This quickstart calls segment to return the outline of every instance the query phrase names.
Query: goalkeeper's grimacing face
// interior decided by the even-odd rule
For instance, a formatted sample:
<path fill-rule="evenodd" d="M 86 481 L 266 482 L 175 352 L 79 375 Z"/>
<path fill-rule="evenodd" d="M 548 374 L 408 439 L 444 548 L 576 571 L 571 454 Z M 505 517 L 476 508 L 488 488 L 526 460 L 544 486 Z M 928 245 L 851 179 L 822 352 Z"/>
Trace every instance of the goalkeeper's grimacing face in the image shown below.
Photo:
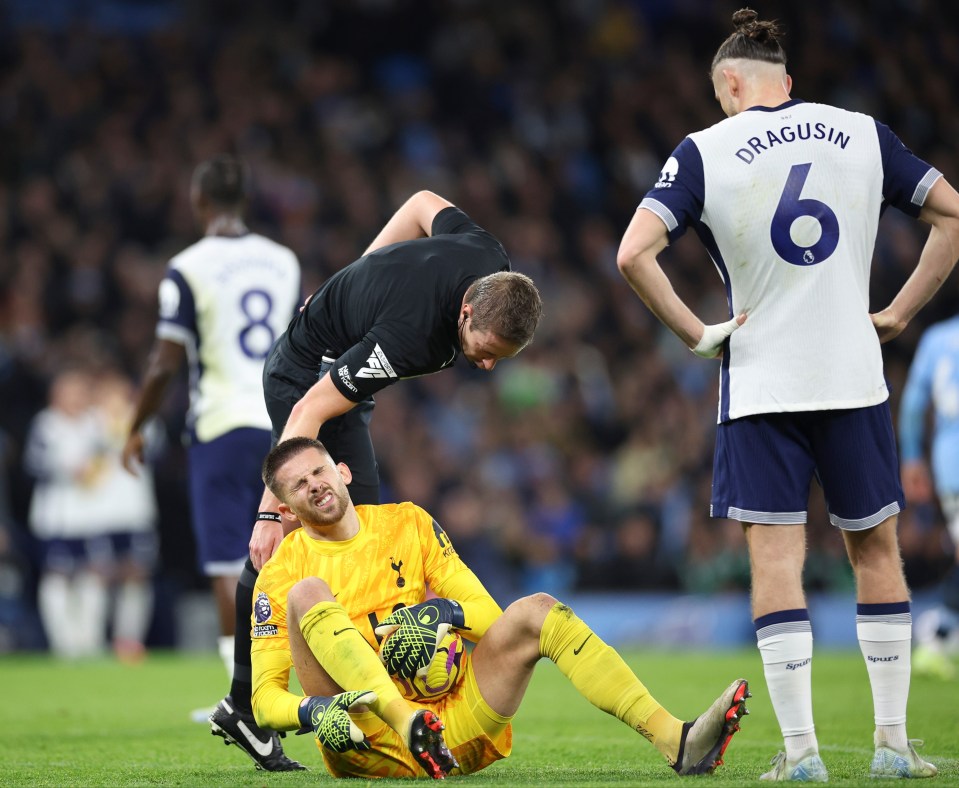
<path fill-rule="evenodd" d="M 282 501 L 297 517 L 302 525 L 323 528 L 340 522 L 349 507 L 350 500 L 347 484 L 352 477 L 346 464 L 335 464 L 328 454 L 309 448 L 292 457 L 277 470 L 276 479 L 283 493 Z"/>

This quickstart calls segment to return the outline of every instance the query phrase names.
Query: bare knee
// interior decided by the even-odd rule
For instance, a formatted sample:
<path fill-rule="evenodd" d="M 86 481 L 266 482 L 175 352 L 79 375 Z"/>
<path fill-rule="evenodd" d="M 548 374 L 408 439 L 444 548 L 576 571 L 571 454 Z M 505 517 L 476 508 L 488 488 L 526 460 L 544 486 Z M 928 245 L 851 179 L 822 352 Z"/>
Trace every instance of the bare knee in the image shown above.
<path fill-rule="evenodd" d="M 876 527 L 867 530 L 843 533 L 849 558 L 856 578 L 857 598 L 860 603 L 874 603 L 897 602 L 909 597 L 896 532 L 896 517 L 891 517 Z"/>
<path fill-rule="evenodd" d="M 855 570 L 874 567 L 884 571 L 899 567 L 901 563 L 897 533 L 897 518 L 891 517 L 882 523 L 870 529 L 859 531 L 844 531 L 843 534 L 849 560 Z"/>
<path fill-rule="evenodd" d="M 305 613 L 309 611 L 312 607 L 321 602 L 334 600 L 334 595 L 325 581 L 317 577 L 308 577 L 296 583 L 289 592 L 287 600 L 287 607 L 290 620 L 299 621 Z"/>
<path fill-rule="evenodd" d="M 546 617 L 558 601 L 547 593 L 539 592 L 519 599 L 512 603 L 504 612 L 504 618 L 508 617 L 519 635 L 537 639 L 537 644 Z"/>

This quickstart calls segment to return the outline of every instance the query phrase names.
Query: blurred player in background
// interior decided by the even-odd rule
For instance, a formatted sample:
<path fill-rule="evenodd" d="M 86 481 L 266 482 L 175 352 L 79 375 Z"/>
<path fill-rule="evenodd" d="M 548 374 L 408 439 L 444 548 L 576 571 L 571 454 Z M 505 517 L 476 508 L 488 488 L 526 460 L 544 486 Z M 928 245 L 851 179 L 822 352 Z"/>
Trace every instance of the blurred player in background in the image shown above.
<path fill-rule="evenodd" d="M 273 427 L 272 440 L 297 436 L 322 439 L 334 458 L 351 468 L 350 494 L 357 504 L 379 503 L 379 474 L 369 431 L 374 393 L 404 378 L 434 373 L 452 366 L 461 352 L 470 365 L 490 372 L 500 360 L 517 355 L 531 340 L 542 311 L 540 295 L 528 276 L 510 271 L 510 261 L 500 242 L 447 200 L 425 190 L 413 195 L 388 221 L 361 258 L 329 278 L 309 299 L 277 342 L 265 364 L 263 388 Z M 275 496 L 266 488 L 261 499 L 248 562 L 237 586 L 236 665 L 230 693 L 211 715 L 212 732 L 242 746 L 261 767 L 240 724 L 252 720 L 249 639 L 244 650 L 241 640 L 249 637 L 249 619 L 257 573 L 295 522 L 282 522 Z"/>
<path fill-rule="evenodd" d="M 157 555 L 156 504 L 152 478 L 148 470 L 134 479 L 121 468 L 121 451 L 131 413 L 131 383 L 117 371 L 74 367 L 62 370 L 52 381 L 48 406 L 32 422 L 25 454 L 26 466 L 37 479 L 30 508 L 30 526 L 44 546 L 44 558 L 38 594 L 41 615 L 52 653 L 70 659 L 101 655 L 110 629 L 115 653 L 122 661 L 136 662 L 145 656 L 145 640 L 152 613 L 152 575 Z"/>
<path fill-rule="evenodd" d="M 144 658 L 146 638 L 152 616 L 153 600 L 152 578 L 158 556 L 157 507 L 152 474 L 148 466 L 137 476 L 132 476 L 123 469 L 122 454 L 134 408 L 134 383 L 116 368 L 97 372 L 94 386 L 95 408 L 100 419 L 104 453 L 99 496 L 99 521 L 109 544 L 111 563 L 112 644 L 114 652 L 121 661 L 136 662 Z M 155 423 L 145 430 L 150 455 L 156 455 L 161 437 Z"/>
<path fill-rule="evenodd" d="M 38 607 L 51 652 L 61 658 L 73 659 L 100 655 L 105 645 L 108 610 L 108 568 L 95 507 L 90 508 L 91 490 L 99 483 L 102 461 L 102 425 L 93 407 L 93 378 L 85 368 L 73 367 L 60 370 L 51 382 L 47 406 L 36 415 L 29 430 L 24 456 L 25 467 L 35 479 L 29 514 L 30 528 L 43 546 L 43 558 L 38 589 Z"/>
<path fill-rule="evenodd" d="M 939 172 L 913 155 L 887 127 L 867 116 L 792 98 L 779 26 L 744 8 L 733 15 L 734 31 L 719 48 L 710 67 L 715 94 L 728 119 L 684 139 L 668 160 L 655 187 L 643 199 L 624 236 L 618 258 L 620 270 L 652 312 L 700 357 L 721 357 L 719 406 L 711 516 L 742 521 L 751 559 L 753 620 L 770 694 L 786 744 L 763 779 L 827 781 L 813 722 L 811 691 L 812 631 L 802 583 L 808 498 L 814 474 L 822 485 L 832 524 L 841 529 L 857 583 L 857 631 L 872 689 L 876 727 L 871 774 L 878 777 L 929 777 L 937 770 L 919 757 L 906 735 L 906 711 L 910 677 L 911 613 L 896 531 L 903 498 L 880 345 L 896 337 L 945 280 L 959 254 L 959 196 Z M 916 269 L 888 307 L 869 314 L 869 273 L 879 218 L 888 203 L 932 226 Z M 706 326 L 674 292 L 656 257 L 691 226 L 696 230 L 726 285 L 730 320 Z"/>
<path fill-rule="evenodd" d="M 747 682 L 735 680 L 701 717 L 686 723 L 665 711 L 618 655 L 566 606 L 543 592 L 522 598 L 502 612 L 472 571 L 462 562 L 442 527 L 426 512 L 411 503 L 355 507 L 346 485 L 352 478 L 348 466 L 335 463 L 321 443 L 311 438 L 295 438 L 279 443 L 265 460 L 263 476 L 285 520 L 303 526 L 283 542 L 257 579 L 253 620 L 254 709 L 260 724 L 283 730 L 313 728 L 329 773 L 339 777 L 417 777 L 423 768 L 432 778 L 476 772 L 511 753 L 513 720 L 538 660 L 548 657 L 591 704 L 613 715 L 650 741 L 679 775 L 713 772 L 745 712 Z M 306 698 L 289 692 L 290 667 L 295 667 Z M 477 644 L 470 654 L 456 642 L 461 636 Z M 424 682 L 418 672 L 439 670 Z M 427 586 L 438 596 L 426 601 Z M 376 652 L 385 636 L 381 658 Z"/>
<path fill-rule="evenodd" d="M 220 620 L 219 650 L 231 677 L 234 660 L 235 597 L 237 581 L 247 557 L 252 521 L 262 486 L 258 473 L 264 456 L 269 451 L 271 422 L 263 400 L 262 366 L 274 341 L 285 329 L 301 297 L 300 266 L 293 251 L 249 230 L 244 221 L 251 186 L 247 165 L 237 157 L 222 155 L 198 165 L 191 182 L 191 205 L 205 237 L 173 258 L 159 289 L 159 319 L 130 432 L 123 451 L 124 464 L 132 473 L 143 459 L 143 424 L 159 410 L 170 383 L 187 359 L 190 373 L 189 478 L 192 520 L 201 572 L 211 580 Z M 249 734 L 257 742 L 246 749 L 275 771 L 301 768 L 284 756 L 275 733 L 257 730 L 252 720 Z"/>
<path fill-rule="evenodd" d="M 942 606 L 926 614 L 929 619 L 916 621 L 918 644 L 913 656 L 914 670 L 947 679 L 955 678 L 956 670 L 948 652 L 949 638 L 959 626 L 959 316 L 927 328 L 919 344 L 908 377 L 900 405 L 899 429 L 901 448 L 903 485 L 907 499 L 918 504 L 932 502 L 933 482 L 952 542 L 955 562 L 942 583 Z M 926 417 L 931 403 L 934 415 L 934 423 L 930 447 L 932 479 L 924 457 L 926 438 Z"/>

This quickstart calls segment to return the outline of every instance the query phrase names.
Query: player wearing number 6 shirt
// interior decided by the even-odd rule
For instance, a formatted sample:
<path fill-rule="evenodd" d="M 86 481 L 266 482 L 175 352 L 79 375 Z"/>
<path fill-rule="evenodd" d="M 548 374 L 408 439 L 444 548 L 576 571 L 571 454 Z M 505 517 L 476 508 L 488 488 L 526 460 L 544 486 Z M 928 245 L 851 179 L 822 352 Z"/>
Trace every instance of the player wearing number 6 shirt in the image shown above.
<path fill-rule="evenodd" d="M 751 557 L 753 617 L 770 693 L 785 740 L 785 749 L 764 779 L 825 780 L 828 774 L 819 756 L 811 705 L 812 632 L 802 585 L 806 508 L 812 476 L 822 484 L 832 524 L 841 529 L 857 583 L 857 631 L 872 687 L 876 725 L 873 776 L 931 776 L 936 768 L 921 759 L 907 740 L 905 724 L 911 637 L 909 596 L 900 561 L 895 525 L 903 500 L 879 343 L 896 338 L 949 274 L 959 253 L 959 196 L 935 169 L 912 154 L 887 127 L 865 115 L 793 99 L 778 27 L 745 8 L 733 15 L 735 30 L 718 49 L 710 71 L 717 99 L 728 118 L 683 140 L 668 160 L 655 187 L 643 199 L 624 235 L 618 257 L 619 269 L 651 311 L 699 356 L 721 358 L 719 406 L 711 514 L 742 521 Z M 869 314 L 869 274 L 879 218 L 889 204 L 932 225 L 917 268 L 888 307 Z M 698 233 L 726 287 L 730 320 L 719 325 L 705 326 L 677 296 L 657 261 L 658 254 L 690 226 Z"/>
<path fill-rule="evenodd" d="M 232 675 L 235 619 L 235 587 L 248 553 L 251 526 L 262 485 L 258 474 L 263 457 L 269 451 L 271 422 L 263 401 L 262 368 L 270 347 L 286 327 L 301 298 L 300 267 L 293 251 L 249 230 L 242 219 L 250 186 L 246 164 L 232 156 L 221 156 L 199 164 L 192 177 L 191 200 L 194 215 L 206 236 L 174 257 L 159 288 L 159 317 L 155 337 L 123 456 L 125 467 L 135 473 L 135 461 L 143 461 L 142 425 L 159 409 L 170 381 L 187 358 L 190 384 L 189 435 L 189 482 L 193 525 L 200 569 L 211 580 L 221 622 L 220 653 Z M 276 762 L 289 768 L 290 761 Z M 268 733 L 267 742 L 277 737 Z"/>

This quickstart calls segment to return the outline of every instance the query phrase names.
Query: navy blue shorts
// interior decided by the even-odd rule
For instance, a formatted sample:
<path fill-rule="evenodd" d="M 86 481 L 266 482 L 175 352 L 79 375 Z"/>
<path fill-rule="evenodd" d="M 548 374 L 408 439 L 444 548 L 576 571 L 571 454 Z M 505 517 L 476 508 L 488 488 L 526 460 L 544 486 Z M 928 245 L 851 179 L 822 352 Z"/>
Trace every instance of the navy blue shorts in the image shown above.
<path fill-rule="evenodd" d="M 82 538 L 53 538 L 43 542 L 44 567 L 46 571 L 70 574 L 82 568 L 89 568 L 106 573 L 110 573 L 117 562 L 131 561 L 149 572 L 154 568 L 158 557 L 159 549 L 157 534 L 153 531 L 124 531 Z"/>
<path fill-rule="evenodd" d="M 208 577 L 239 575 L 249 554 L 249 544 L 258 507 L 264 488 L 261 476 L 262 463 L 271 448 L 270 431 L 252 428 L 239 428 L 206 443 L 194 442 L 189 448 L 189 481 L 193 530 L 196 542 L 198 567 Z"/>
<path fill-rule="evenodd" d="M 898 454 L 888 401 L 875 406 L 854 409 L 753 415 L 717 425 L 711 507 L 711 516 L 761 524 L 805 524 L 811 481 L 815 476 L 823 490 L 831 523 L 844 530 L 866 530 L 903 510 L 904 498 L 900 482 Z"/>

